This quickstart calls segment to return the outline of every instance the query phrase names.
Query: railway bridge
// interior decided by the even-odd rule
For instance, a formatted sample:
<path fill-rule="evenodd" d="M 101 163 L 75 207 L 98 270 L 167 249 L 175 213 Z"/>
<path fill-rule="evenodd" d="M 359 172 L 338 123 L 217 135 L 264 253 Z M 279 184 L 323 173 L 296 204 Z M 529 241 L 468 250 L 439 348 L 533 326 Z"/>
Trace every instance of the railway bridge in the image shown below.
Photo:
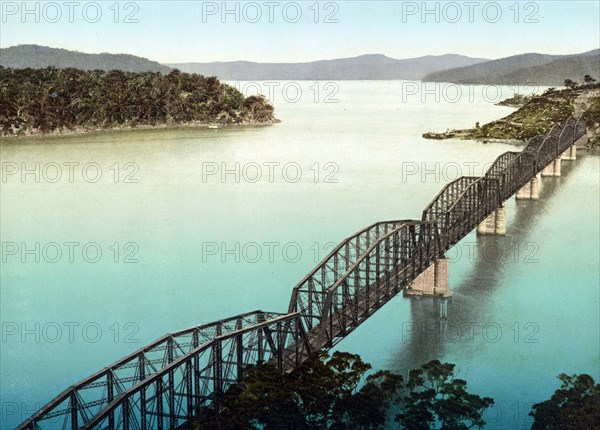
<path fill-rule="evenodd" d="M 219 395 L 241 378 L 246 367 L 262 361 L 271 361 L 282 371 L 292 371 L 317 351 L 330 349 L 399 293 L 449 296 L 446 252 L 475 228 L 479 234 L 506 234 L 506 201 L 514 195 L 519 199 L 537 199 L 540 175 L 560 176 L 561 160 L 576 160 L 576 142 L 586 133 L 585 123 L 572 118 L 563 124 L 552 128 L 548 134 L 533 137 L 522 152 L 509 151 L 499 156 L 482 177 L 461 177 L 447 184 L 424 210 L 420 219 L 378 222 L 359 231 L 343 241 L 293 288 L 288 309 L 284 313 L 254 311 L 166 335 L 68 388 L 19 426 L 18 430 L 67 429 L 121 430 L 140 429 L 184 429 L 200 409 L 218 401 Z"/>

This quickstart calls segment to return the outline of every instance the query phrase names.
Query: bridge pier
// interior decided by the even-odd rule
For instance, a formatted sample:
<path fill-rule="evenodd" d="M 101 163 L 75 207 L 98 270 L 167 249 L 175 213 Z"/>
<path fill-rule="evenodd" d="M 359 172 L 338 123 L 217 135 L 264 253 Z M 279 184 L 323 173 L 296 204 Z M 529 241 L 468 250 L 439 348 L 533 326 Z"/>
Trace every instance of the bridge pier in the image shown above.
<path fill-rule="evenodd" d="M 539 200 L 539 189 L 540 173 L 534 177 L 526 184 L 522 188 L 517 191 L 516 196 L 517 200 Z"/>
<path fill-rule="evenodd" d="M 545 177 L 552 176 L 561 176 L 561 158 L 560 156 L 554 160 L 547 165 L 541 172 L 541 176 Z"/>
<path fill-rule="evenodd" d="M 504 202 L 502 206 L 489 215 L 485 220 L 478 225 L 477 230 L 477 234 L 484 235 L 506 235 L 506 205 Z"/>
<path fill-rule="evenodd" d="M 412 282 L 404 291 L 404 296 L 435 296 L 450 297 L 452 294 L 449 289 L 448 266 L 448 258 L 440 258 L 433 263 Z"/>
<path fill-rule="evenodd" d="M 561 159 L 564 160 L 572 161 L 576 160 L 577 147 L 575 144 L 570 146 L 567 150 L 565 150 L 561 156 Z"/>
<path fill-rule="evenodd" d="M 591 132 L 589 129 L 587 132 L 583 134 L 580 138 L 575 141 L 574 146 L 576 146 L 585 147 L 587 144 L 591 136 Z"/>

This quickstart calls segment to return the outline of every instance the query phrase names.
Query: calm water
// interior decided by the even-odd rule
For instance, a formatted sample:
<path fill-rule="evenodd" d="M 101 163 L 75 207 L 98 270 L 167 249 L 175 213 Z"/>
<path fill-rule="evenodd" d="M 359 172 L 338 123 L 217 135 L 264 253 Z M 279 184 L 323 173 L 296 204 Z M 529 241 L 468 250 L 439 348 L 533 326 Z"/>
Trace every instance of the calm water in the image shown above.
<path fill-rule="evenodd" d="M 321 84 L 317 104 L 312 83 L 302 83 L 303 93 L 295 104 L 275 93 L 276 113 L 283 123 L 270 127 L 224 130 L 173 130 L 118 132 L 84 136 L 8 141 L 2 143 L 1 224 L 3 246 L 1 280 L 2 359 L 1 364 L 2 429 L 13 427 L 68 386 L 165 333 L 255 309 L 285 311 L 292 287 L 339 241 L 364 226 L 380 220 L 416 218 L 444 184 L 460 175 L 480 174 L 486 163 L 515 146 L 457 141 L 428 141 L 420 138 L 424 131 L 470 126 L 506 115 L 512 109 L 489 104 L 478 87 L 455 103 L 403 96 L 402 82 L 340 82 L 335 104 L 322 102 L 330 91 Z M 582 154 L 576 162 L 563 162 L 563 177 L 543 179 L 539 202 L 508 202 L 508 235 L 502 238 L 478 238 L 472 233 L 449 253 L 452 299 L 445 324 L 439 318 L 439 303 L 432 299 L 412 300 L 397 297 L 339 345 L 339 349 L 359 353 L 376 367 L 402 372 L 435 358 L 457 364 L 457 375 L 468 380 L 472 392 L 495 398 L 497 405 L 488 415 L 488 429 L 528 428 L 527 413 L 532 403 L 546 399 L 558 386 L 557 373 L 588 373 L 600 379 L 599 286 L 599 157 Z M 23 176 L 23 167 L 34 172 Z"/>

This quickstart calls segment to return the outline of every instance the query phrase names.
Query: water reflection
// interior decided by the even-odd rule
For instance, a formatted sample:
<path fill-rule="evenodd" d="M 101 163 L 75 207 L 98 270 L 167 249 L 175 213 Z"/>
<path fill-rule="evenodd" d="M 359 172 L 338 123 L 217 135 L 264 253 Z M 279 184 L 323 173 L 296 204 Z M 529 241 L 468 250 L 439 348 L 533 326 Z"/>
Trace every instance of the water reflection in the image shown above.
<path fill-rule="evenodd" d="M 582 163 L 582 161 L 562 162 L 562 177 L 545 177 L 541 179 L 540 200 L 524 200 L 516 201 L 512 197 L 508 210 L 514 212 L 514 217 L 509 216 L 506 236 L 477 236 L 472 232 L 456 246 L 460 249 L 447 252 L 451 262 L 460 255 L 459 261 L 450 265 L 450 272 L 454 269 L 466 274 L 459 282 L 449 285 L 454 296 L 449 300 L 440 298 L 420 297 L 410 299 L 410 315 L 407 322 L 402 323 L 402 338 L 390 363 L 391 370 L 404 374 L 416 367 L 433 359 L 441 359 L 447 351 L 449 345 L 474 342 L 477 336 L 483 337 L 484 341 L 494 342 L 502 328 L 491 321 L 489 316 L 492 312 L 493 297 L 508 272 L 519 262 L 536 262 L 536 244 L 529 241 L 538 220 L 549 211 L 552 200 Z M 439 317 L 447 305 L 447 318 Z"/>

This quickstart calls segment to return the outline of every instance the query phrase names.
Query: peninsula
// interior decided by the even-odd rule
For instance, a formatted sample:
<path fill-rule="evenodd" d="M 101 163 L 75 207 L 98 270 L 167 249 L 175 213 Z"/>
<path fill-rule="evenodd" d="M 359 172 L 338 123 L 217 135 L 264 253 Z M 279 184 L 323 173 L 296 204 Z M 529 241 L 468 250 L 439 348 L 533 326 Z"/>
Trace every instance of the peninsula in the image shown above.
<path fill-rule="evenodd" d="M 564 123 L 571 116 L 585 121 L 588 129 L 587 148 L 595 148 L 600 146 L 600 85 L 594 82 L 593 78 L 589 78 L 587 84 L 580 86 L 567 79 L 570 88 L 560 90 L 551 88 L 542 94 L 529 97 L 514 97 L 498 104 L 512 106 L 521 106 L 518 110 L 503 118 L 481 125 L 476 122 L 475 127 L 468 129 L 454 129 L 441 132 L 428 132 L 422 135 L 427 139 L 457 139 L 486 141 L 524 141 L 538 135 L 547 133 L 553 126 Z"/>
<path fill-rule="evenodd" d="M 220 82 L 217 78 L 185 73 L 175 70 L 166 75 L 156 72 L 126 72 L 118 70 L 105 71 L 99 70 L 87 71 L 73 68 L 15 69 L 0 66 L 0 127 L 2 136 L 22 136 L 55 133 L 81 133 L 100 130 L 122 128 L 178 126 L 214 127 L 236 125 L 262 125 L 277 122 L 274 116 L 274 109 L 263 96 L 245 96 L 234 87 Z"/>

